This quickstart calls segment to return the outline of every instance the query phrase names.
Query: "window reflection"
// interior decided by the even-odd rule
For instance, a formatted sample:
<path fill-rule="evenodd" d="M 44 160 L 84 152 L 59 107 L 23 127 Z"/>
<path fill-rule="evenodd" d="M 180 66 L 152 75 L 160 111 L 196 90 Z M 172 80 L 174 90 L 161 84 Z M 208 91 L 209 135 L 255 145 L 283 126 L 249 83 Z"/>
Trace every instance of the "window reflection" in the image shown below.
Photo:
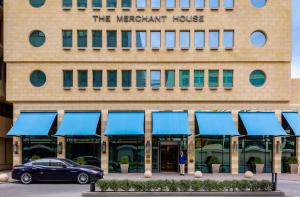
<path fill-rule="evenodd" d="M 151 48 L 155 49 L 159 49 L 161 45 L 161 32 L 157 31 L 153 32 L 151 32 Z"/>
<path fill-rule="evenodd" d="M 209 34 L 209 40 L 210 48 L 213 49 L 218 49 L 219 47 L 219 31 L 210 31 Z"/>

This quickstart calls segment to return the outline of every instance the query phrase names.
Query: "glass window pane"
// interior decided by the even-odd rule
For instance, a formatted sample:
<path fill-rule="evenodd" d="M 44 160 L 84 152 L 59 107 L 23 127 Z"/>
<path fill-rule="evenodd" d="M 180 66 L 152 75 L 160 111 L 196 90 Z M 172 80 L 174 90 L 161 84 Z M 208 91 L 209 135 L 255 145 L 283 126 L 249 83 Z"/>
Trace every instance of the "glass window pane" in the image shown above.
<path fill-rule="evenodd" d="M 150 74 L 151 76 L 150 75 L 151 81 L 151 87 L 157 88 L 160 87 L 161 79 L 161 71 L 152 70 Z"/>
<path fill-rule="evenodd" d="M 45 39 L 45 34 L 41 31 L 37 31 L 39 30 L 35 31 L 34 31 L 30 34 L 29 39 L 30 44 L 35 47 L 39 47 L 43 45 L 45 43 L 46 37 Z"/>
<path fill-rule="evenodd" d="M 46 81 L 46 76 L 44 72 L 40 70 L 36 70 L 32 72 L 30 76 L 30 80 L 31 84 L 35 87 L 40 87 L 44 85 Z"/>
<path fill-rule="evenodd" d="M 174 9 L 175 7 L 175 0 L 166 0 L 166 8 L 169 9 Z"/>
<path fill-rule="evenodd" d="M 63 47 L 72 47 L 72 30 L 63 30 Z"/>
<path fill-rule="evenodd" d="M 129 31 L 122 31 L 122 47 L 125 48 L 131 48 L 131 32 Z"/>
<path fill-rule="evenodd" d="M 136 2 L 136 6 L 138 9 L 142 9 L 146 8 L 146 0 L 137 0 Z"/>
<path fill-rule="evenodd" d="M 204 70 L 194 70 L 194 87 L 204 87 Z"/>
<path fill-rule="evenodd" d="M 224 70 L 223 73 L 223 87 L 225 87 L 229 88 L 233 87 L 233 70 Z"/>
<path fill-rule="evenodd" d="M 265 6 L 267 2 L 267 0 L 251 0 L 252 5 L 257 8 L 261 8 Z"/>
<path fill-rule="evenodd" d="M 72 0 L 63 0 L 63 7 L 69 8 L 72 7 Z"/>
<path fill-rule="evenodd" d="M 219 47 L 219 31 L 210 31 L 209 34 L 209 40 L 210 48 L 213 49 L 218 49 Z"/>
<path fill-rule="evenodd" d="M 188 70 L 180 70 L 179 80 L 180 86 L 181 87 L 189 87 L 189 83 L 190 79 L 189 81 L 190 75 L 190 71 Z"/>
<path fill-rule="evenodd" d="M 227 9 L 233 9 L 234 7 L 234 0 L 224 0 L 224 8 Z"/>
<path fill-rule="evenodd" d="M 151 41 L 151 48 L 160 48 L 161 44 L 161 32 L 157 31 L 158 32 L 151 32 L 151 39 L 150 37 Z"/>
<path fill-rule="evenodd" d="M 122 87 L 131 87 L 131 71 L 126 70 L 125 72 L 123 69 L 122 74 Z"/>
<path fill-rule="evenodd" d="M 87 47 L 87 31 L 85 30 L 80 30 L 77 32 L 78 40 L 78 47 Z"/>
<path fill-rule="evenodd" d="M 116 87 L 117 85 L 117 71 L 113 70 L 109 70 L 108 72 L 107 70 L 107 86 L 110 87 Z"/>
<path fill-rule="evenodd" d="M 224 38 L 223 36 L 224 42 L 224 48 L 227 49 L 232 49 L 234 46 L 234 31 L 230 30 L 231 31 L 224 31 Z"/>
<path fill-rule="evenodd" d="M 264 85 L 266 80 L 266 76 L 264 72 L 261 70 L 254 70 L 250 75 L 250 82 L 253 86 L 258 87 L 260 87 Z"/>
<path fill-rule="evenodd" d="M 203 31 L 195 31 L 194 36 L 194 47 L 197 49 L 203 49 L 205 46 L 205 32 Z"/>
<path fill-rule="evenodd" d="M 180 8 L 182 9 L 186 9 L 190 7 L 190 0 L 180 0 Z"/>
<path fill-rule="evenodd" d="M 63 70 L 63 83 L 64 87 L 73 87 L 73 71 L 69 70 L 65 70 L 64 72 Z"/>
<path fill-rule="evenodd" d="M 175 86 L 175 71 L 173 70 L 166 70 L 165 73 L 165 86 L 169 88 L 171 88 Z"/>
<path fill-rule="evenodd" d="M 117 7 L 117 3 L 116 0 L 107 0 L 107 7 L 110 8 L 116 8 Z"/>
<path fill-rule="evenodd" d="M 160 0 L 151 0 L 151 8 L 154 9 L 152 8 L 156 9 L 160 8 Z"/>
<path fill-rule="evenodd" d="M 175 48 L 175 32 L 173 31 L 167 31 L 169 32 L 165 32 L 165 46 L 167 49 L 171 49 Z"/>
<path fill-rule="evenodd" d="M 209 87 L 218 87 L 219 83 L 218 74 L 219 76 L 219 71 L 217 70 L 209 70 Z"/>
<path fill-rule="evenodd" d="M 190 32 L 186 31 L 181 31 L 180 34 L 180 48 L 190 48 Z"/>
<path fill-rule="evenodd" d="M 87 87 L 88 85 L 88 72 L 86 71 L 78 71 L 78 87 Z"/>
<path fill-rule="evenodd" d="M 251 34 L 251 39 L 250 37 L 252 45 L 258 48 L 260 48 L 264 46 L 265 46 L 266 42 L 267 42 L 267 38 L 265 34 L 266 33 L 264 33 L 260 31 L 256 31 Z"/>
<path fill-rule="evenodd" d="M 107 31 L 107 47 L 110 48 L 116 48 L 117 46 L 117 32 L 115 31 Z"/>
<path fill-rule="evenodd" d="M 136 86 L 139 87 L 146 87 L 146 71 L 144 70 L 139 70 L 137 71 L 136 72 Z"/>
<path fill-rule="evenodd" d="M 93 36 L 92 40 L 93 38 L 92 47 L 98 48 L 101 48 L 102 46 L 102 31 L 92 31 L 92 36 Z"/>
<path fill-rule="evenodd" d="M 146 48 L 146 32 L 144 31 L 137 31 L 136 34 L 136 47 L 139 48 Z"/>
<path fill-rule="evenodd" d="M 219 7 L 219 0 L 210 0 L 209 3 L 210 9 L 218 9 Z"/>
<path fill-rule="evenodd" d="M 195 0 L 195 8 L 198 9 L 204 9 L 205 7 L 205 0 Z"/>
<path fill-rule="evenodd" d="M 93 87 L 102 87 L 102 71 L 100 70 L 94 70 L 93 73 Z"/>
<path fill-rule="evenodd" d="M 102 0 L 92 0 L 92 7 L 95 8 L 101 8 L 102 6 Z"/>
<path fill-rule="evenodd" d="M 87 6 L 87 0 L 77 0 L 77 5 L 78 7 L 82 7 L 86 8 Z"/>
<path fill-rule="evenodd" d="M 130 8 L 131 6 L 131 0 L 122 0 L 122 7 L 125 8 Z"/>

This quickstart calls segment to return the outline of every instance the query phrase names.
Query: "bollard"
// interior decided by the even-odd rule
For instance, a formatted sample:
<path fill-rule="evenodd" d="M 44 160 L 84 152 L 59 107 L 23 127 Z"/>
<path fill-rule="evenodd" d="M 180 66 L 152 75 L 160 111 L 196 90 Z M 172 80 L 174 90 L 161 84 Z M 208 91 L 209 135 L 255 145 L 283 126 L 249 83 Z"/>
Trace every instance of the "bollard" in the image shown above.
<path fill-rule="evenodd" d="M 90 186 L 90 192 L 95 192 L 95 181 L 96 183 L 95 175 L 91 175 Z"/>
<path fill-rule="evenodd" d="M 272 191 L 276 191 L 277 189 L 277 173 L 272 173 Z"/>

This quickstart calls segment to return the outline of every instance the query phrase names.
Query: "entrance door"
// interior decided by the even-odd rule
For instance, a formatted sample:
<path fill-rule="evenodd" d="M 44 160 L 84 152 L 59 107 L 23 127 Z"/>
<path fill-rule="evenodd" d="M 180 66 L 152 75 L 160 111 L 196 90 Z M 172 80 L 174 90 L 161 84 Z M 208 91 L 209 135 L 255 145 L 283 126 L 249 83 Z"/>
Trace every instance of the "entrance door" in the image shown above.
<path fill-rule="evenodd" d="M 171 144 L 166 143 L 162 143 L 160 146 L 160 170 L 166 172 L 178 172 L 178 162 L 179 148 L 178 144 L 170 143 Z"/>

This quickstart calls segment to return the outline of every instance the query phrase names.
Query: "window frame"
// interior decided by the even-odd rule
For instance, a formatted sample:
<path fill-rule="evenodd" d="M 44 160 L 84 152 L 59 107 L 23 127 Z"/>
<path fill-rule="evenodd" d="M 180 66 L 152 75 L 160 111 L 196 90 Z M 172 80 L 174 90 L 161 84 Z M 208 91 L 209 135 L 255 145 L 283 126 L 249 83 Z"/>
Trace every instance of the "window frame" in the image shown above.
<path fill-rule="evenodd" d="M 77 0 L 77 8 L 80 10 L 88 8 L 87 7 L 87 0 Z M 83 4 L 85 5 L 82 5 Z"/>
<path fill-rule="evenodd" d="M 161 86 L 161 70 L 150 70 L 150 85 L 153 90 L 158 90 Z M 159 73 L 159 85 L 153 85 L 153 75 L 152 74 L 156 72 Z"/>
<path fill-rule="evenodd" d="M 194 48 L 197 49 L 204 49 L 205 47 L 205 43 L 206 39 L 205 30 L 195 30 L 194 33 Z M 196 43 L 197 39 L 196 41 L 196 34 L 199 33 L 200 35 L 203 34 L 203 40 L 201 44 L 200 42 L 200 45 L 202 44 L 202 46 L 201 46 L 197 46 L 197 41 Z"/>
<path fill-rule="evenodd" d="M 88 31 L 86 30 L 77 30 L 77 48 L 80 49 L 86 49 L 88 45 Z M 81 34 L 79 33 L 84 33 L 85 35 L 84 37 L 79 35 Z M 81 42 L 83 42 L 83 45 L 81 45 Z M 82 40 L 80 42 L 80 39 L 84 39 Z"/>
<path fill-rule="evenodd" d="M 102 30 L 92 30 L 92 45 L 93 49 L 101 49 L 103 44 L 103 34 Z M 100 43 L 95 44 L 95 41 L 97 41 L 97 39 L 100 39 L 99 42 Z M 97 36 L 94 34 L 99 33 L 99 35 L 100 33 L 99 38 L 95 37 Z"/>
<path fill-rule="evenodd" d="M 210 30 L 209 33 L 209 46 L 210 50 L 218 50 L 220 47 L 220 31 L 218 30 Z M 211 40 L 213 36 L 212 37 L 211 33 L 217 33 L 217 37 L 218 35 L 217 40 L 217 46 L 212 46 L 211 44 L 212 40 Z"/>
<path fill-rule="evenodd" d="M 100 10 L 102 7 L 102 0 L 92 0 L 92 8 L 95 10 Z"/>
<path fill-rule="evenodd" d="M 118 41 L 117 37 L 118 35 L 116 30 L 107 30 L 106 33 L 106 43 L 107 41 L 106 45 L 108 49 L 116 49 L 118 45 L 117 44 L 117 39 Z M 115 41 L 114 46 L 109 46 L 110 41 L 109 36 L 110 33 L 114 33 L 115 34 L 114 43 Z"/>
<path fill-rule="evenodd" d="M 63 8 L 64 10 L 68 10 L 72 8 L 73 4 L 72 0 L 63 0 L 62 3 Z"/>
<path fill-rule="evenodd" d="M 223 85 L 224 89 L 232 89 L 234 86 L 234 70 L 232 69 L 224 69 L 223 72 Z M 226 82 L 227 79 L 225 79 L 229 76 L 226 76 L 226 72 L 228 75 L 230 72 L 231 82 Z"/>
<path fill-rule="evenodd" d="M 223 33 L 223 46 L 225 50 L 230 50 L 234 49 L 235 41 L 234 43 L 235 39 L 235 31 L 233 30 L 224 30 Z M 230 42 L 231 46 L 225 46 L 227 45 L 226 38 L 227 40 L 226 36 L 227 38 L 226 34 L 228 33 L 229 33 L 233 34 L 231 36 L 233 37 L 229 38 L 232 40 Z"/>
<path fill-rule="evenodd" d="M 225 9 L 226 10 L 233 10 L 235 6 L 235 0 L 225 0 L 223 1 L 223 5 Z M 226 2 L 227 4 L 227 1 L 231 1 L 233 3 L 229 3 L 231 4 L 231 6 L 227 6 Z"/>
<path fill-rule="evenodd" d="M 198 10 L 204 10 L 206 5 L 206 4 L 205 0 L 195 0 L 194 3 L 195 9 Z M 202 7 L 198 7 L 197 5 L 197 1 L 202 1 L 203 2 L 203 6 Z"/>
<path fill-rule="evenodd" d="M 182 89 L 188 89 L 190 86 L 190 70 L 186 69 L 183 69 L 179 70 L 179 87 Z M 187 73 L 188 78 L 183 78 L 187 76 L 184 76 L 184 72 L 188 72 Z M 185 80 L 188 79 L 187 84 L 184 83 L 184 79 Z"/>
<path fill-rule="evenodd" d="M 122 49 L 130 49 L 132 46 L 132 31 L 128 30 L 122 30 L 121 33 L 121 41 Z M 127 34 L 126 38 L 127 40 L 127 46 L 124 45 L 125 43 L 123 36 L 123 35 Z"/>
<path fill-rule="evenodd" d="M 122 79 L 122 88 L 125 89 L 130 89 L 132 86 L 132 71 L 130 70 L 123 70 L 121 71 Z M 124 81 L 125 76 L 126 78 L 125 74 L 129 74 L 129 81 Z M 126 84 L 127 83 L 129 84 Z"/>
<path fill-rule="evenodd" d="M 212 10 L 216 10 L 220 9 L 220 0 L 209 0 L 209 8 Z M 213 2 L 216 1 L 218 5 L 216 6 L 218 7 L 213 6 L 213 5 L 212 1 Z"/>
<path fill-rule="evenodd" d="M 182 10 L 186 10 L 190 9 L 191 5 L 191 4 L 190 0 L 180 0 L 179 5 L 180 9 Z M 183 1 L 187 1 L 188 3 L 188 7 L 182 7 L 182 3 Z"/>
<path fill-rule="evenodd" d="M 218 88 L 219 86 L 219 70 L 215 69 L 210 69 L 212 70 L 208 70 L 208 84 L 209 88 L 213 90 Z M 212 81 L 213 79 L 212 77 L 216 78 L 216 82 Z M 217 75 L 215 76 L 211 76 L 213 73 Z M 215 82 L 215 86 L 214 84 Z"/>
<path fill-rule="evenodd" d="M 141 31 L 137 30 L 136 33 L 136 48 L 142 50 L 146 48 L 147 46 L 147 32 L 146 31 L 142 31 L 141 29 Z M 144 43 L 145 46 L 143 47 L 139 47 L 138 44 L 138 38 L 137 40 L 138 36 L 138 33 L 143 33 L 144 35 L 144 40 L 145 38 Z M 143 43 L 142 41 L 141 43 Z"/>
<path fill-rule="evenodd" d="M 106 8 L 109 10 L 113 10 L 117 8 L 117 0 L 106 0 Z M 113 1 L 113 3 L 109 2 L 112 1 Z M 114 4 L 113 5 L 113 6 L 110 5 Z"/>
<path fill-rule="evenodd" d="M 118 83 L 118 74 L 117 70 L 108 70 L 106 71 L 107 75 L 107 88 L 110 89 L 115 89 L 117 87 Z M 113 83 L 115 84 L 111 85 L 110 84 L 110 79 L 109 74 L 113 74 L 111 73 L 115 73 L 115 78 Z"/>
<path fill-rule="evenodd" d="M 161 7 L 161 0 L 151 0 L 150 2 L 150 6 L 152 10 L 159 10 Z M 156 2 L 154 1 L 159 1 L 159 6 L 157 7 L 158 6 L 154 6 L 152 5 Z"/>
<path fill-rule="evenodd" d="M 181 30 L 179 33 L 179 45 L 180 49 L 185 50 L 191 49 L 190 48 L 190 42 L 191 38 L 190 31 L 185 30 Z M 187 33 L 188 35 L 188 44 L 189 45 L 185 46 L 186 43 L 183 44 L 185 45 L 182 45 L 182 41 L 181 43 L 183 37 L 182 37 L 183 35 L 181 34 L 185 34 Z M 187 39 L 183 39 L 184 41 Z M 186 38 L 185 36 L 184 38 Z"/>
<path fill-rule="evenodd" d="M 151 31 L 150 34 L 150 46 L 152 50 L 159 50 L 161 47 L 161 31 Z M 159 45 L 158 47 L 154 46 L 156 47 L 151 46 L 153 45 L 152 40 L 153 40 L 152 35 L 152 33 L 159 33 Z"/>
<path fill-rule="evenodd" d="M 79 89 L 86 89 L 88 86 L 88 70 L 77 70 L 77 85 Z M 83 82 L 81 81 L 84 80 Z"/>
<path fill-rule="evenodd" d="M 146 87 L 147 83 L 147 70 L 136 70 L 136 87 L 139 89 L 144 89 Z M 138 75 L 139 77 L 138 73 L 141 72 L 143 72 L 145 77 L 144 79 L 144 83 L 141 85 L 139 84 L 139 80 L 137 79 L 139 79 Z"/>
<path fill-rule="evenodd" d="M 169 30 L 165 31 L 165 48 L 168 50 L 172 50 L 176 48 L 176 31 L 170 30 L 171 31 L 167 31 Z M 166 38 L 169 37 L 166 35 L 170 33 L 172 33 L 174 37 L 173 38 L 173 39 L 172 43 L 173 41 L 173 46 L 168 46 L 168 41 L 170 41 Z"/>
<path fill-rule="evenodd" d="M 165 0 L 165 8 L 168 10 L 174 10 L 176 7 L 176 0 L 171 0 L 174 2 L 174 6 L 173 7 L 169 6 L 168 5 L 168 0 Z"/>
<path fill-rule="evenodd" d="M 166 89 L 170 89 L 170 90 L 175 88 L 176 78 L 176 71 L 173 69 L 169 69 L 165 70 L 165 84 L 164 84 L 166 88 Z M 167 77 L 167 73 L 170 72 L 174 74 L 172 74 L 173 76 L 173 80 L 171 85 L 168 84 Z"/>
<path fill-rule="evenodd" d="M 194 72 L 194 88 L 199 89 L 203 89 L 205 84 L 205 70 L 203 69 L 195 69 Z M 199 81 L 200 82 L 196 83 L 196 72 L 199 72 L 200 75 L 197 77 L 199 77 Z M 198 84 L 200 85 L 195 85 Z"/>
<path fill-rule="evenodd" d="M 147 8 L 147 4 L 146 0 L 136 0 L 136 6 L 137 10 L 143 10 Z M 144 7 L 140 7 L 138 2 L 140 1 L 143 1 L 144 3 Z"/>
<path fill-rule="evenodd" d="M 73 88 L 74 84 L 74 74 L 73 70 L 67 69 L 68 70 L 63 70 L 63 88 L 65 89 L 69 89 Z M 66 76 L 67 78 L 66 74 L 69 73 L 70 75 L 70 81 L 66 81 Z M 68 83 L 70 84 L 67 84 Z"/>
<path fill-rule="evenodd" d="M 63 49 L 69 49 L 73 47 L 73 30 L 62 30 L 62 40 L 63 38 L 62 43 Z M 70 36 L 66 37 L 65 38 L 65 33 L 71 33 Z M 65 45 L 65 42 L 67 42 L 67 43 L 70 42 L 69 44 Z M 68 40 L 64 41 L 66 40 L 64 39 L 69 39 L 69 42 Z"/>
<path fill-rule="evenodd" d="M 92 70 L 93 84 L 93 88 L 96 89 L 101 89 L 103 85 L 103 71 L 101 70 Z M 96 78 L 95 74 L 97 73 L 101 74 L 99 76 L 100 80 L 99 78 L 99 84 L 96 84 L 95 81 L 95 76 Z"/>

